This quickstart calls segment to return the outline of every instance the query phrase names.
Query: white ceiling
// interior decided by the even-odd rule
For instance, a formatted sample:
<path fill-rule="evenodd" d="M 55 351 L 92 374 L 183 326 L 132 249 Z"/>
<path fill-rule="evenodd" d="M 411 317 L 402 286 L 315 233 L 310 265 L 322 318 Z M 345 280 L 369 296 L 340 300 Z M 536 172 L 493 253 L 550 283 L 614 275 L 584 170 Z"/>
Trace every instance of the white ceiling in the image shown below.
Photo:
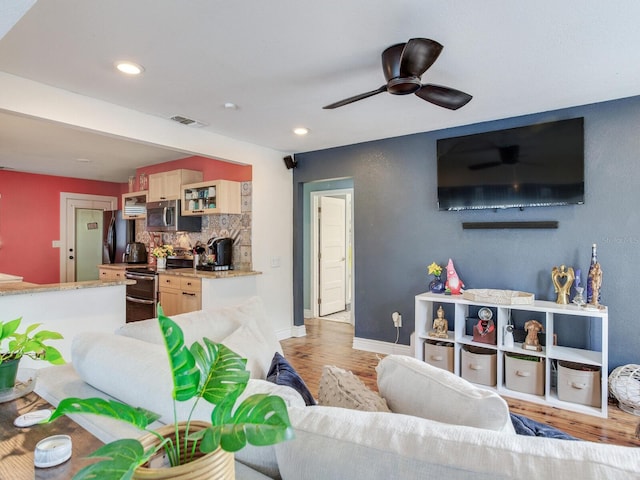
<path fill-rule="evenodd" d="M 331 0 L 322 2 L 307 0 L 189 0 L 39 0 L 0 40 L 0 71 L 163 118 L 178 114 L 203 122 L 205 130 L 288 153 L 308 151 L 633 96 L 640 94 L 640 64 L 638 60 L 640 1 L 604 2 L 600 0 L 482 0 Z M 182 154 L 109 137 L 96 138 L 93 133 L 4 113 L 0 117 L 0 166 L 35 172 L 125 181 L 133 167 L 186 156 Z M 380 87 L 384 82 L 379 56 L 386 47 L 416 37 L 429 37 L 445 45 L 442 54 L 422 78 L 423 82 L 446 85 L 474 95 L 471 103 L 454 112 L 428 103 L 413 95 L 395 96 L 385 93 L 333 110 L 322 110 L 323 105 Z M 133 60 L 146 67 L 143 76 L 127 79 L 113 69 L 115 60 Z M 104 160 L 80 167 L 75 159 L 103 155 Z M 311 133 L 302 139 L 291 134 L 292 127 L 307 126 Z M 237 104 L 238 110 L 224 110 L 225 101 Z"/>

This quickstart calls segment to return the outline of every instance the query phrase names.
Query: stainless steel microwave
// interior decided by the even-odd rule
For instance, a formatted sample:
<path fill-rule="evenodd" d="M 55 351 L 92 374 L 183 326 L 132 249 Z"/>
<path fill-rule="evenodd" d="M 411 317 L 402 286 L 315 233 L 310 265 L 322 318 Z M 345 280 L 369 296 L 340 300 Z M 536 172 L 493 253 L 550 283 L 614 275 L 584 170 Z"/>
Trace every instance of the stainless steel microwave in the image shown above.
<path fill-rule="evenodd" d="M 147 231 L 166 232 L 184 231 L 189 232 L 200 232 L 202 222 L 200 216 L 185 216 L 181 215 L 181 209 L 180 200 L 164 200 L 166 201 L 150 202 L 146 203 L 147 211 Z"/>

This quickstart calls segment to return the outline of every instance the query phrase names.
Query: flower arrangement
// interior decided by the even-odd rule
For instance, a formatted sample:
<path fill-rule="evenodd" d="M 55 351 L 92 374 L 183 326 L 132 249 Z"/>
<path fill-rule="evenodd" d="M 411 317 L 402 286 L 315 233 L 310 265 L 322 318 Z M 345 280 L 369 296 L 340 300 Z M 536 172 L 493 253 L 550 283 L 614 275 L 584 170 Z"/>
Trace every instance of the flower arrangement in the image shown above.
<path fill-rule="evenodd" d="M 441 275 L 442 271 L 442 267 L 437 264 L 434 261 L 432 264 L 428 265 L 428 274 L 430 275 L 434 275 L 437 277 Z"/>
<path fill-rule="evenodd" d="M 164 258 L 174 253 L 174 250 L 172 245 L 164 245 L 160 246 L 155 246 L 151 254 L 157 258 Z"/>

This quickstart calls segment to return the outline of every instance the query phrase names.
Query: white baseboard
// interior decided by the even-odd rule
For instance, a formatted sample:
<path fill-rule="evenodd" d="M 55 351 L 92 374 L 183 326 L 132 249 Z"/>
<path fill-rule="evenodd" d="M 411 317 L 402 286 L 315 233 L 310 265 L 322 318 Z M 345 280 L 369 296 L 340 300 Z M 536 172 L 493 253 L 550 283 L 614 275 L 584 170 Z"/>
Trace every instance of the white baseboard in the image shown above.
<path fill-rule="evenodd" d="M 410 346 L 401 344 L 397 344 L 375 340 L 354 337 L 352 347 L 355 349 L 384 354 L 394 354 L 412 356 L 414 355 Z"/>
<path fill-rule="evenodd" d="M 283 329 L 276 331 L 276 335 L 279 341 L 294 337 L 302 337 L 306 336 L 306 328 L 304 325 L 298 326 L 294 325 L 286 329 Z"/>

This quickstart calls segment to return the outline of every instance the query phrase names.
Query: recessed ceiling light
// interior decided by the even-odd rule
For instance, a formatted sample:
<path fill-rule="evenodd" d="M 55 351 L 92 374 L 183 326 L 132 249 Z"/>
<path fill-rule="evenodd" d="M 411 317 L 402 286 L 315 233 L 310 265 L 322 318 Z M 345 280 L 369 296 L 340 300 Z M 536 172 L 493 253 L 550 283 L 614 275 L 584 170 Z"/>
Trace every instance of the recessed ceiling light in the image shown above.
<path fill-rule="evenodd" d="M 301 136 L 305 135 L 309 133 L 309 131 L 307 128 L 303 127 L 297 127 L 293 129 L 293 132 L 297 135 Z"/>
<path fill-rule="evenodd" d="M 126 61 L 121 61 L 114 64 L 119 71 L 128 75 L 138 75 L 142 73 L 145 69 L 140 65 L 132 62 Z"/>
<path fill-rule="evenodd" d="M 223 106 L 224 106 L 225 109 L 230 110 L 237 110 L 238 108 L 238 107 L 235 103 L 231 102 L 225 102 Z"/>

